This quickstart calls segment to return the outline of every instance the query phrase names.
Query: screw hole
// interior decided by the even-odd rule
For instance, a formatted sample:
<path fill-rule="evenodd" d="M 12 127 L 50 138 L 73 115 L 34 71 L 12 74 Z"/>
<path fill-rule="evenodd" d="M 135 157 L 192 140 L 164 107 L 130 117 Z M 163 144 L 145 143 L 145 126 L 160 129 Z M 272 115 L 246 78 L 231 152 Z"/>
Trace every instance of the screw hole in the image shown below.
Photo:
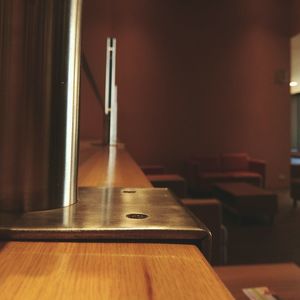
<path fill-rule="evenodd" d="M 136 190 L 124 190 L 121 192 L 126 193 L 136 193 Z"/>
<path fill-rule="evenodd" d="M 134 213 L 130 214 L 127 214 L 126 217 L 132 219 L 144 219 L 149 217 L 148 215 L 139 213 Z"/>

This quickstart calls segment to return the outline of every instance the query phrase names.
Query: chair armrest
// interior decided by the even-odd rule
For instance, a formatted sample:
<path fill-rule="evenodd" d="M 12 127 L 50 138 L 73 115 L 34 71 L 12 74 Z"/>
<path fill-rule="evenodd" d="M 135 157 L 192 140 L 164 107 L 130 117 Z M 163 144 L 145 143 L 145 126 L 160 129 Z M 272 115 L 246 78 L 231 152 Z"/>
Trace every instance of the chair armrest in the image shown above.
<path fill-rule="evenodd" d="M 188 160 L 186 164 L 185 176 L 188 182 L 191 186 L 193 186 L 197 183 L 198 169 L 198 164 L 197 160 L 191 160 L 193 159 L 189 160 Z"/>
<path fill-rule="evenodd" d="M 148 175 L 157 174 L 165 174 L 165 167 L 161 165 L 143 165 L 139 167 L 142 169 L 141 170 L 145 173 L 144 174 Z"/>
<path fill-rule="evenodd" d="M 291 179 L 298 178 L 300 178 L 300 165 L 291 165 L 290 170 L 291 172 L 290 176 L 291 174 Z"/>
<path fill-rule="evenodd" d="M 222 206 L 220 201 L 216 199 L 193 199 L 189 198 L 189 199 L 185 198 L 180 200 L 183 206 L 189 210 L 193 215 L 206 225 L 209 230 L 211 231 L 212 235 L 212 262 L 214 265 L 219 264 L 223 262 L 223 255 L 221 255 L 222 249 L 221 237 L 222 231 L 221 233 L 222 221 Z"/>
<path fill-rule="evenodd" d="M 196 215 L 199 219 L 201 221 L 207 225 L 209 225 L 209 223 L 219 230 L 222 223 L 222 206 L 220 201 L 216 199 L 197 199 L 185 198 L 180 200 L 183 205 Z"/>
<path fill-rule="evenodd" d="M 221 227 L 220 247 L 220 262 L 223 264 L 227 264 L 228 252 L 227 254 L 228 244 L 228 231 L 226 227 L 222 224 Z"/>
<path fill-rule="evenodd" d="M 249 159 L 249 170 L 255 172 L 259 173 L 262 177 L 262 186 L 265 187 L 266 175 L 266 162 L 263 160 L 253 159 Z"/>

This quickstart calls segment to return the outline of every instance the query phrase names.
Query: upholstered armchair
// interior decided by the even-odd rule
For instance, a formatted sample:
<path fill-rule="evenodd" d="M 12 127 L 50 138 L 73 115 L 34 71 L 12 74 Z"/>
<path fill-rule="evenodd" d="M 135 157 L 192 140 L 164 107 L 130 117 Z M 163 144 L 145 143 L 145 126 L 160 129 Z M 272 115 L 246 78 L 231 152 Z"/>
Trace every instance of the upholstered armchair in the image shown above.
<path fill-rule="evenodd" d="M 208 196 L 210 197 L 214 184 L 224 182 L 244 182 L 263 187 L 265 186 L 266 170 L 266 161 L 251 158 L 245 153 L 226 153 L 226 154 L 206 156 L 204 157 L 197 157 L 190 159 L 187 163 L 187 170 L 186 175 L 189 187 L 193 194 Z"/>

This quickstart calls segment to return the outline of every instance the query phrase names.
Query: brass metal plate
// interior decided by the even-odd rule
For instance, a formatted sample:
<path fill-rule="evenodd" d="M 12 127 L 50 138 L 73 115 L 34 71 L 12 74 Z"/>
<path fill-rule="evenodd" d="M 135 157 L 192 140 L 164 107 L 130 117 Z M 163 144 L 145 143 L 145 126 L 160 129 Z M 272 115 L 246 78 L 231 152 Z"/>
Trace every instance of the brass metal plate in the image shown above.
<path fill-rule="evenodd" d="M 181 240 L 210 240 L 210 234 L 206 227 L 190 216 L 166 188 L 138 188 L 134 189 L 120 188 L 80 188 L 77 203 L 68 207 L 50 210 L 30 212 L 20 214 L 0 213 L 0 239 L 29 240 L 88 240 L 158 240 Z"/>

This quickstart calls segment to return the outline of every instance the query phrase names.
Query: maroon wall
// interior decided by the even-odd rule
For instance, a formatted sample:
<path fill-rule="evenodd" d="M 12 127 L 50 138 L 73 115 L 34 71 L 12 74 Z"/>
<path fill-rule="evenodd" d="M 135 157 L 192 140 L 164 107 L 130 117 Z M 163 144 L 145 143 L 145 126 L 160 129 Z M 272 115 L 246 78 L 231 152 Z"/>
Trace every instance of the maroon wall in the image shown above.
<path fill-rule="evenodd" d="M 296 35 L 300 33 L 300 1 L 298 0 L 291 0 L 291 34 L 292 36 Z"/>
<path fill-rule="evenodd" d="M 99 86 L 104 95 L 105 51 L 105 40 L 108 35 L 117 36 L 117 77 L 119 108 L 119 139 L 126 144 L 129 151 L 139 163 L 163 163 L 173 170 L 179 170 L 186 159 L 193 155 L 226 152 L 248 152 L 251 156 L 267 160 L 268 164 L 268 185 L 272 187 L 282 187 L 287 185 L 289 169 L 290 129 L 290 114 L 288 81 L 289 63 L 289 8 L 284 0 L 251 0 L 245 1 L 235 0 L 219 1 L 135 0 L 127 1 L 117 0 L 109 7 L 105 1 L 85 0 L 84 4 L 83 27 L 83 46 Z M 100 137 L 101 111 L 83 75 L 82 85 L 81 126 L 81 137 Z M 283 73 L 287 76 L 283 82 L 275 82 L 276 73 Z M 278 179 L 281 173 L 286 179 Z"/>

